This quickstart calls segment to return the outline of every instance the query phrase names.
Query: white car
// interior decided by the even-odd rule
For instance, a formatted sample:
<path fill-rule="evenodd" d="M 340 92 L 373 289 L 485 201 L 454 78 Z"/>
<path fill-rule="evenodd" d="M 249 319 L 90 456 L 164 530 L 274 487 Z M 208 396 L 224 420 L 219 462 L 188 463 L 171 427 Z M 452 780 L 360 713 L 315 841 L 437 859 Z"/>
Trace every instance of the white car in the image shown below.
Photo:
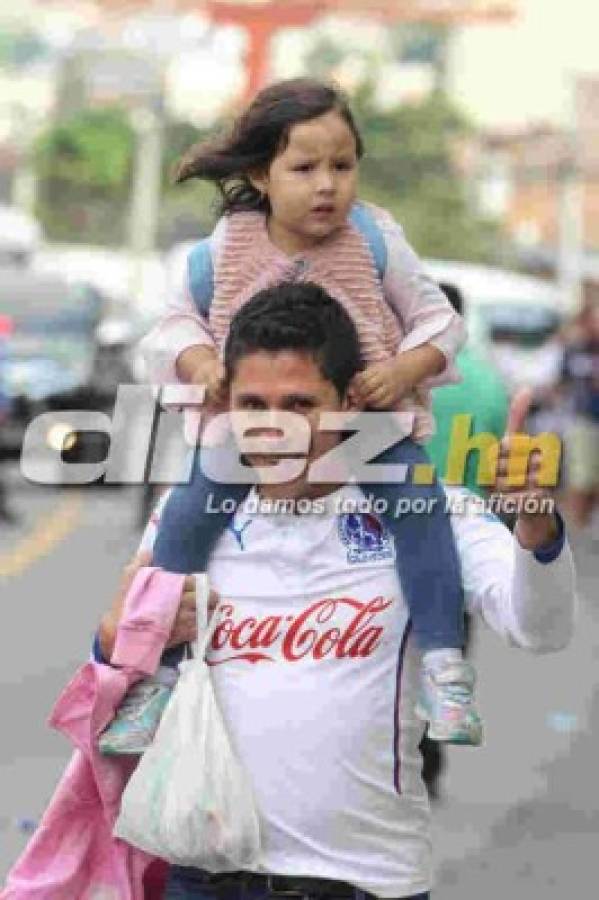
<path fill-rule="evenodd" d="M 40 223 L 33 217 L 27 214 L 16 207 L 0 204 L 0 264 L 14 266 L 28 266 L 37 252 L 43 240 L 43 232 Z"/>
<path fill-rule="evenodd" d="M 455 286 L 462 293 L 470 344 L 491 360 L 502 375 L 510 392 L 523 384 L 541 391 L 559 379 L 562 354 L 560 345 L 555 336 L 565 316 L 572 312 L 565 306 L 555 283 L 504 269 L 453 261 L 425 260 L 426 269 L 438 283 Z"/>
<path fill-rule="evenodd" d="M 561 347 L 552 339 L 569 310 L 565 308 L 555 283 L 509 270 L 463 262 L 426 259 L 424 264 L 428 272 L 438 283 L 452 285 L 462 293 L 470 344 L 491 360 L 502 375 L 510 392 L 524 383 L 540 390 L 558 380 L 561 364 Z M 168 292 L 177 292 L 182 284 L 188 255 L 197 242 L 189 241 L 175 245 L 165 256 L 166 283 Z"/>

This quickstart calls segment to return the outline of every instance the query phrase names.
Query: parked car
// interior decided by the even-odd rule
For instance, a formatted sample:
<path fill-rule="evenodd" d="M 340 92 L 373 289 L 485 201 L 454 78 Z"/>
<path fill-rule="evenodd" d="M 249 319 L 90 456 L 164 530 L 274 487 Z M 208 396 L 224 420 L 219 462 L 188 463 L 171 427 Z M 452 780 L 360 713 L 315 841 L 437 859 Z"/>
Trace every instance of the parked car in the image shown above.
<path fill-rule="evenodd" d="M 12 419 L 13 401 L 8 391 L 7 384 L 8 360 L 8 352 L 9 342 L 12 331 L 12 320 L 0 313 L 0 463 L 7 453 L 5 445 L 6 435 Z"/>
<path fill-rule="evenodd" d="M 0 270 L 0 306 L 6 321 L 11 324 L 4 367 L 4 390 L 11 404 L 11 415 L 3 430 L 3 443 L 14 456 L 19 455 L 25 428 L 35 415 L 52 410 L 112 410 L 117 384 L 132 382 L 128 361 L 136 329 L 121 306 L 115 311 L 113 303 L 96 289 L 84 283 L 13 267 Z M 67 420 L 60 436 L 56 430 L 47 439 L 56 442 L 77 461 L 100 461 L 107 453 L 107 440 L 81 433 L 69 436 Z"/>
<path fill-rule="evenodd" d="M 24 267 L 30 265 L 41 244 L 43 237 L 42 227 L 36 219 L 16 207 L 0 204 L 0 265 L 6 265 Z"/>

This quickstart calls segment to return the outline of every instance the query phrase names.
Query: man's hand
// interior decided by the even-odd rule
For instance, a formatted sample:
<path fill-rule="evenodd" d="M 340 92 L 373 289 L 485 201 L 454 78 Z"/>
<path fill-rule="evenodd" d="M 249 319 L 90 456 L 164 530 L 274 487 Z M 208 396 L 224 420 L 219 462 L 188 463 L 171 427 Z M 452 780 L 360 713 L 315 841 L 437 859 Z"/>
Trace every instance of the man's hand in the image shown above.
<path fill-rule="evenodd" d="M 509 410 L 506 432 L 501 442 L 497 470 L 497 479 L 495 485 L 495 495 L 502 499 L 510 497 L 520 510 L 527 502 L 532 511 L 528 512 L 524 511 L 519 512 L 514 532 L 521 546 L 529 550 L 537 550 L 552 542 L 558 535 L 558 525 L 556 517 L 553 512 L 542 512 L 545 500 L 552 497 L 551 490 L 538 486 L 538 477 L 541 466 L 540 453 L 534 450 L 528 457 L 528 442 L 521 440 L 532 399 L 532 390 L 523 387 L 513 396 Z M 514 483 L 518 475 L 525 476 L 525 484 L 517 487 Z"/>
<path fill-rule="evenodd" d="M 193 642 L 197 639 L 197 616 L 195 582 L 194 576 L 189 575 L 185 577 L 180 605 L 167 643 L 166 648 L 178 646 L 184 643 Z M 208 622 L 221 599 L 216 591 L 210 590 L 208 604 Z"/>
<path fill-rule="evenodd" d="M 111 660 L 117 631 L 122 615 L 125 599 L 136 575 L 140 568 L 151 565 L 152 554 L 146 550 L 135 556 L 125 568 L 120 584 L 110 609 L 102 619 L 99 630 L 100 649 L 105 660 Z M 166 645 L 167 649 L 184 643 L 196 641 L 197 635 L 195 578 L 190 575 L 185 577 L 180 604 Z M 208 621 L 219 602 L 220 598 L 217 592 L 210 589 L 208 607 Z"/>

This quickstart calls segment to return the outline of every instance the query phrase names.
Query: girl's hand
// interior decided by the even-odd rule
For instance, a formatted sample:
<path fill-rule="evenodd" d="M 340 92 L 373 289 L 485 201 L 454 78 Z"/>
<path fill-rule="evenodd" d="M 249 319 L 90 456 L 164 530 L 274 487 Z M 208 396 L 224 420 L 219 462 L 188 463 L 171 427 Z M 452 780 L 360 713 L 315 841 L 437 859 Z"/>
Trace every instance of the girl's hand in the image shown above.
<path fill-rule="evenodd" d="M 375 410 L 389 410 L 414 387 L 405 365 L 400 357 L 388 361 L 372 364 L 353 378 L 350 384 L 349 393 L 350 400 L 360 407 Z"/>
<path fill-rule="evenodd" d="M 223 408 L 226 404 L 225 375 L 225 370 L 223 364 L 218 356 L 214 353 L 212 356 L 208 356 L 194 369 L 191 380 L 192 384 L 206 387 L 206 392 L 204 406 L 208 406 L 212 410 L 218 410 Z"/>
<path fill-rule="evenodd" d="M 205 387 L 206 391 L 203 403 L 189 408 L 202 409 L 207 407 L 216 412 L 225 405 L 226 400 L 224 367 L 215 348 L 207 345 L 198 345 L 187 348 L 179 355 L 176 365 L 177 375 L 183 383 Z"/>

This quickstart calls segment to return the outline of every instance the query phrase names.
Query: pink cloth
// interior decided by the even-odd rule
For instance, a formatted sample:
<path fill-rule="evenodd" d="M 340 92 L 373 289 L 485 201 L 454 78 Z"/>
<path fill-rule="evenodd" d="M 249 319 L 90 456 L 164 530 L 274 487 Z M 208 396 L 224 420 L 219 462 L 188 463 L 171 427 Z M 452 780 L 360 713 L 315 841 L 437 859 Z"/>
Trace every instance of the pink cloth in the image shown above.
<path fill-rule="evenodd" d="M 151 900 L 159 900 L 164 866 L 150 856 L 113 837 L 112 829 L 119 811 L 122 792 L 137 762 L 135 757 L 103 757 L 97 750 L 97 737 L 111 719 L 131 684 L 155 670 L 179 606 L 184 577 L 149 567 L 139 570 L 127 596 L 112 660 L 123 668 L 88 662 L 79 670 L 60 696 L 50 717 L 50 724 L 69 738 L 75 750 L 37 830 L 20 858 L 10 872 L 0 900 Z M 148 881 L 151 866 L 156 888 L 151 888 Z"/>
<path fill-rule="evenodd" d="M 231 316 L 245 302 L 259 290 L 285 280 L 311 280 L 323 286 L 345 306 L 356 323 L 365 359 L 370 362 L 378 361 L 429 342 L 442 351 L 447 359 L 447 366 L 441 374 L 423 384 L 414 395 L 400 405 L 402 411 L 415 411 L 414 438 L 424 441 L 433 431 L 429 387 L 460 381 L 453 360 L 465 337 L 464 323 L 437 285 L 426 273 L 422 264 L 405 239 L 402 229 L 385 210 L 370 206 L 387 246 L 387 265 L 382 285 L 378 277 L 370 251 L 361 233 L 348 221 L 340 231 L 315 247 L 289 258 L 269 240 L 264 214 L 257 213 L 236 213 L 220 221 L 211 239 L 215 276 L 215 291 L 208 321 L 199 315 L 192 301 L 187 283 L 179 295 L 170 299 L 164 316 L 141 343 L 150 379 L 158 383 L 176 383 L 176 358 L 189 346 L 201 344 L 222 348 Z"/>

